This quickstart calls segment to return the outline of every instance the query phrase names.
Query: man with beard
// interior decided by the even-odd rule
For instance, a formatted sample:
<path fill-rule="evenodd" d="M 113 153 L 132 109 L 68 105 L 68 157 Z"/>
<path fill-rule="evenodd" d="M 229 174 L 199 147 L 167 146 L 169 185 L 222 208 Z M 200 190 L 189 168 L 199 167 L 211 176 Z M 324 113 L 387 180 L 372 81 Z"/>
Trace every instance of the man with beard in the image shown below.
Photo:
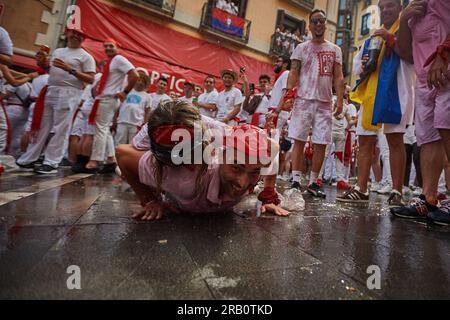
<path fill-rule="evenodd" d="M 51 66 L 49 71 L 48 86 L 41 91 L 35 105 L 31 129 L 31 141 L 25 153 L 17 160 L 17 164 L 22 167 L 32 168 L 40 156 L 51 131 L 54 127 L 55 133 L 48 143 L 45 151 L 43 164 L 35 169 L 36 173 L 45 174 L 57 173 L 57 169 L 64 155 L 64 148 L 69 135 L 73 117 L 81 97 L 83 83 L 90 83 L 94 82 L 95 66 L 95 59 L 80 46 L 85 38 L 82 31 L 78 29 L 66 29 L 67 47 L 56 49 L 52 56 Z"/>
<path fill-rule="evenodd" d="M 325 40 L 326 22 L 326 13 L 321 10 L 314 10 L 309 17 L 309 28 L 313 36 L 312 40 L 298 45 L 291 58 L 292 64 L 288 79 L 287 88 L 284 99 L 289 100 L 294 98 L 294 87 L 298 84 L 298 92 L 289 126 L 289 138 L 296 140 L 292 154 L 293 174 L 293 181 L 292 188 L 301 189 L 300 182 L 303 170 L 304 148 L 309 136 L 310 128 L 312 128 L 312 142 L 314 146 L 314 152 L 308 192 L 315 197 L 325 198 L 325 194 L 317 183 L 318 176 L 324 160 L 326 145 L 331 144 L 332 138 L 332 122 L 333 112 L 332 99 L 333 95 L 332 88 L 334 84 L 337 96 L 335 111 L 335 116 L 340 115 L 343 109 L 344 81 L 342 69 L 342 53 L 340 48 L 334 44 Z"/>
<path fill-rule="evenodd" d="M 408 125 L 412 124 L 414 105 L 414 84 L 415 78 L 411 55 L 406 55 L 398 48 L 396 37 L 402 5 L 400 0 L 380 0 L 378 4 L 380 11 L 380 17 L 383 27 L 374 32 L 374 37 L 380 37 L 383 41 L 383 49 L 378 61 L 377 69 L 367 76 L 365 75 L 368 58 L 364 53 L 364 47 L 355 58 L 354 72 L 360 75 L 363 80 L 352 96 L 361 102 L 361 108 L 357 126 L 357 134 L 359 138 L 358 169 L 358 182 L 357 186 L 336 199 L 340 202 L 361 203 L 370 201 L 367 186 L 373 154 L 377 141 L 377 136 L 382 126 L 386 138 L 389 151 L 389 158 L 381 136 L 379 141 L 385 164 L 384 168 L 388 168 L 389 164 L 392 180 L 392 189 L 388 201 L 389 207 L 397 207 L 405 205 L 403 198 L 403 184 L 406 161 L 406 153 L 404 145 L 404 134 Z M 397 121 L 389 121 L 385 118 L 374 120 L 376 106 L 386 107 L 385 116 L 394 115 L 394 107 L 397 103 L 398 113 Z M 396 82 L 384 91 L 380 90 L 381 82 L 391 76 Z M 388 61 L 393 61 L 390 68 L 385 67 Z M 384 101 L 383 96 L 392 98 Z M 378 74 L 379 80 L 375 79 Z"/>

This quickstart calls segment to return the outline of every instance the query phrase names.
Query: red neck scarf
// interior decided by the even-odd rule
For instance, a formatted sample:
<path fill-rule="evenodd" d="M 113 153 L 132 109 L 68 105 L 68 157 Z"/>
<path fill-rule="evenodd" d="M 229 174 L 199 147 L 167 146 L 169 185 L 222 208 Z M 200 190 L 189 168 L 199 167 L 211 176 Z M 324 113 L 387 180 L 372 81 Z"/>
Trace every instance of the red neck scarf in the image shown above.
<path fill-rule="evenodd" d="M 46 92 L 47 94 L 48 85 L 47 85 L 42 88 L 36 101 L 33 113 L 31 128 L 31 133 L 30 135 L 31 141 L 34 141 L 40 129 L 43 113 L 44 112 L 45 100 Z"/>
<path fill-rule="evenodd" d="M 97 97 L 102 94 L 102 93 L 105 88 L 107 80 L 109 76 L 110 68 L 111 63 L 115 56 L 112 56 L 107 62 L 103 69 L 103 72 L 100 80 L 98 85 L 96 89 L 96 97 Z M 96 121 L 96 116 L 98 109 L 100 101 L 96 99 L 92 108 L 91 112 L 89 116 L 89 124 L 91 125 L 95 125 Z"/>

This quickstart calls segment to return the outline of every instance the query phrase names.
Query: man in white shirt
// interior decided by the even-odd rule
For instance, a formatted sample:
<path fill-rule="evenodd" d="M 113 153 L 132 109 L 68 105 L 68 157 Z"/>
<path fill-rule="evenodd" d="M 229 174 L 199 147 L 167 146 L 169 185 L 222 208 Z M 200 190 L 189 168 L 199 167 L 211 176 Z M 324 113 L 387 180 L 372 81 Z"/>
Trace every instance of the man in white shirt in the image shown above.
<path fill-rule="evenodd" d="M 248 95 L 244 100 L 242 110 L 240 115 L 243 115 L 247 123 L 261 128 L 264 128 L 266 121 L 266 115 L 269 111 L 270 103 L 270 93 L 271 89 L 270 84 L 271 80 L 270 76 L 264 74 L 259 77 L 259 87 L 260 93 L 256 94 L 252 96 Z M 248 83 L 244 83 L 244 85 L 248 86 Z"/>
<path fill-rule="evenodd" d="M 220 72 L 224 87 L 224 90 L 219 93 L 218 97 L 217 106 L 218 110 L 216 119 L 229 125 L 234 126 L 238 124 L 237 115 L 240 113 L 242 104 L 244 99 L 240 90 L 235 87 L 235 83 L 237 82 L 238 78 L 237 74 L 235 71 L 227 69 Z"/>
<path fill-rule="evenodd" d="M 194 106 L 198 107 L 202 115 L 207 116 L 214 119 L 216 118 L 217 108 L 218 93 L 215 87 L 215 78 L 212 76 L 207 76 L 204 83 L 205 92 L 200 95 L 197 102 L 193 102 Z"/>
<path fill-rule="evenodd" d="M 0 27 L 0 66 L 11 63 L 11 58 L 13 54 L 13 45 L 8 33 L 4 28 Z M 5 150 L 7 146 L 8 134 L 8 127 L 6 115 L 6 112 L 2 104 L 0 107 L 0 154 Z M 4 169 L 2 165 L 0 164 L 0 168 Z"/>
<path fill-rule="evenodd" d="M 156 91 L 150 95 L 151 97 L 152 102 L 151 107 L 152 111 L 156 109 L 160 102 L 162 101 L 173 100 L 165 93 L 166 91 L 168 86 L 168 82 L 167 78 L 161 77 L 157 80 Z"/>
<path fill-rule="evenodd" d="M 184 84 L 183 92 L 184 90 L 184 96 L 179 99 L 181 101 L 186 102 L 192 104 L 194 97 L 194 86 L 195 86 L 192 82 L 188 81 L 187 80 Z"/>
<path fill-rule="evenodd" d="M 346 102 L 344 102 L 343 109 L 342 113 L 333 117 L 332 122 L 332 144 L 328 145 L 327 146 L 325 154 L 328 157 L 335 158 L 336 175 L 337 187 L 338 190 L 348 190 L 349 188 L 348 182 L 345 178 L 344 154 L 345 150 L 346 140 L 346 129 L 349 124 L 354 125 L 354 121 L 350 112 L 351 112 Z M 326 166 L 326 161 L 324 161 L 319 177 L 321 178 Z M 330 154 L 332 149 L 332 145 L 334 145 L 334 156 Z M 332 178 L 333 174 L 332 165 L 329 174 Z M 336 97 L 332 100 L 335 101 Z"/>
<path fill-rule="evenodd" d="M 94 82 L 95 66 L 95 59 L 80 46 L 84 40 L 84 36 L 81 30 L 67 29 L 67 47 L 56 49 L 53 54 L 49 72 L 48 87 L 43 101 L 37 101 L 33 113 L 42 116 L 33 118 L 31 134 L 32 138 L 26 152 L 16 161 L 20 167 L 31 169 L 40 156 L 52 129 L 55 131 L 53 136 L 48 143 L 45 149 L 43 165 L 35 168 L 36 173 L 45 174 L 57 173 L 57 169 L 64 155 L 66 142 L 69 136 L 73 117 L 81 97 L 83 83 L 90 83 Z"/>
<path fill-rule="evenodd" d="M 133 65 L 123 56 L 118 54 L 118 47 L 116 42 L 112 39 L 108 39 L 104 43 L 105 52 L 109 60 L 104 68 L 102 77 L 100 80 L 96 89 L 96 101 L 91 112 L 89 121 L 91 125 L 95 118 L 95 132 L 90 160 L 86 165 L 86 169 L 95 171 L 99 169 L 99 163 L 106 159 L 106 163 L 102 169 L 102 173 L 114 172 L 116 165 L 113 144 L 113 140 L 110 129 L 114 116 L 120 105 L 126 98 L 138 80 L 139 76 Z M 126 76 L 128 81 L 126 87 L 122 90 Z"/>
<path fill-rule="evenodd" d="M 4 103 L 11 127 L 11 144 L 8 153 L 16 157 L 19 153 L 21 135 L 24 131 L 29 113 L 31 101 L 32 85 L 28 82 L 16 87 L 7 84 L 5 87 L 6 92 L 3 103 Z"/>
<path fill-rule="evenodd" d="M 312 142 L 314 146 L 314 152 L 310 179 L 307 190 L 314 197 L 326 198 L 325 194 L 317 181 L 324 159 L 326 146 L 332 142 L 332 123 L 333 113 L 337 115 L 342 114 L 344 89 L 344 79 L 342 69 L 342 52 L 339 47 L 325 39 L 327 21 L 325 12 L 321 10 L 314 10 L 309 16 L 309 28 L 313 35 L 313 39 L 298 45 L 291 57 L 292 66 L 287 85 L 287 94 L 289 98 L 294 96 L 293 88 L 298 84 L 298 92 L 289 127 L 289 137 L 295 140 L 292 156 L 293 174 L 293 183 L 292 188 L 301 189 L 300 181 L 304 168 L 304 148 L 309 136 L 310 129 L 312 126 Z M 332 90 L 334 84 L 337 96 L 336 105 L 333 112 L 332 97 Z"/>

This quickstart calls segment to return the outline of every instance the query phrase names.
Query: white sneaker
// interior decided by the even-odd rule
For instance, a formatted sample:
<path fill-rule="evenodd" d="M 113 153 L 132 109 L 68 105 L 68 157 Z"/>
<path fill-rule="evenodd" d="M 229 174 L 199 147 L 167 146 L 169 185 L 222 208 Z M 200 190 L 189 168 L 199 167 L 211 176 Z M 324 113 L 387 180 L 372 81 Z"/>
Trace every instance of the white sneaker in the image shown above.
<path fill-rule="evenodd" d="M 403 186 L 403 194 L 405 195 L 409 195 L 411 193 L 411 189 L 409 187 Z"/>
<path fill-rule="evenodd" d="M 382 187 L 382 185 L 380 183 L 374 182 L 371 184 L 370 191 L 373 192 L 378 192 L 378 189 L 379 191 Z"/>
<path fill-rule="evenodd" d="M 392 191 L 392 187 L 389 185 L 385 185 L 387 186 L 384 186 L 377 191 L 378 194 L 386 195 L 391 193 Z"/>
<path fill-rule="evenodd" d="M 416 197 L 420 196 L 421 195 L 423 191 L 422 188 L 418 187 L 413 191 L 413 196 Z"/>

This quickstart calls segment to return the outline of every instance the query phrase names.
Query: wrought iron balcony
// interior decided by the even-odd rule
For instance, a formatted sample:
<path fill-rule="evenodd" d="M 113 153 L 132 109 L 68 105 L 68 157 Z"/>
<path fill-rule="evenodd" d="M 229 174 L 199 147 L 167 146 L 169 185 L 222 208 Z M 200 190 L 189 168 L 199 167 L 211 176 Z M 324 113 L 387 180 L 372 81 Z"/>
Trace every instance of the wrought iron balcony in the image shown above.
<path fill-rule="evenodd" d="M 150 13 L 155 14 L 162 17 L 166 17 L 173 18 L 175 12 L 176 4 L 176 0 L 115 0 L 118 2 L 126 5 L 132 7 L 138 8 Z"/>
<path fill-rule="evenodd" d="M 237 44 L 243 45 L 248 43 L 251 27 L 251 21 L 245 19 L 241 17 L 227 13 L 214 7 L 211 2 L 208 2 L 203 5 L 202 12 L 201 21 L 199 29 L 200 32 Z"/>
<path fill-rule="evenodd" d="M 309 12 L 311 12 L 314 8 L 315 4 L 315 0 L 285 0 L 288 2 L 296 6 L 306 10 Z"/>

